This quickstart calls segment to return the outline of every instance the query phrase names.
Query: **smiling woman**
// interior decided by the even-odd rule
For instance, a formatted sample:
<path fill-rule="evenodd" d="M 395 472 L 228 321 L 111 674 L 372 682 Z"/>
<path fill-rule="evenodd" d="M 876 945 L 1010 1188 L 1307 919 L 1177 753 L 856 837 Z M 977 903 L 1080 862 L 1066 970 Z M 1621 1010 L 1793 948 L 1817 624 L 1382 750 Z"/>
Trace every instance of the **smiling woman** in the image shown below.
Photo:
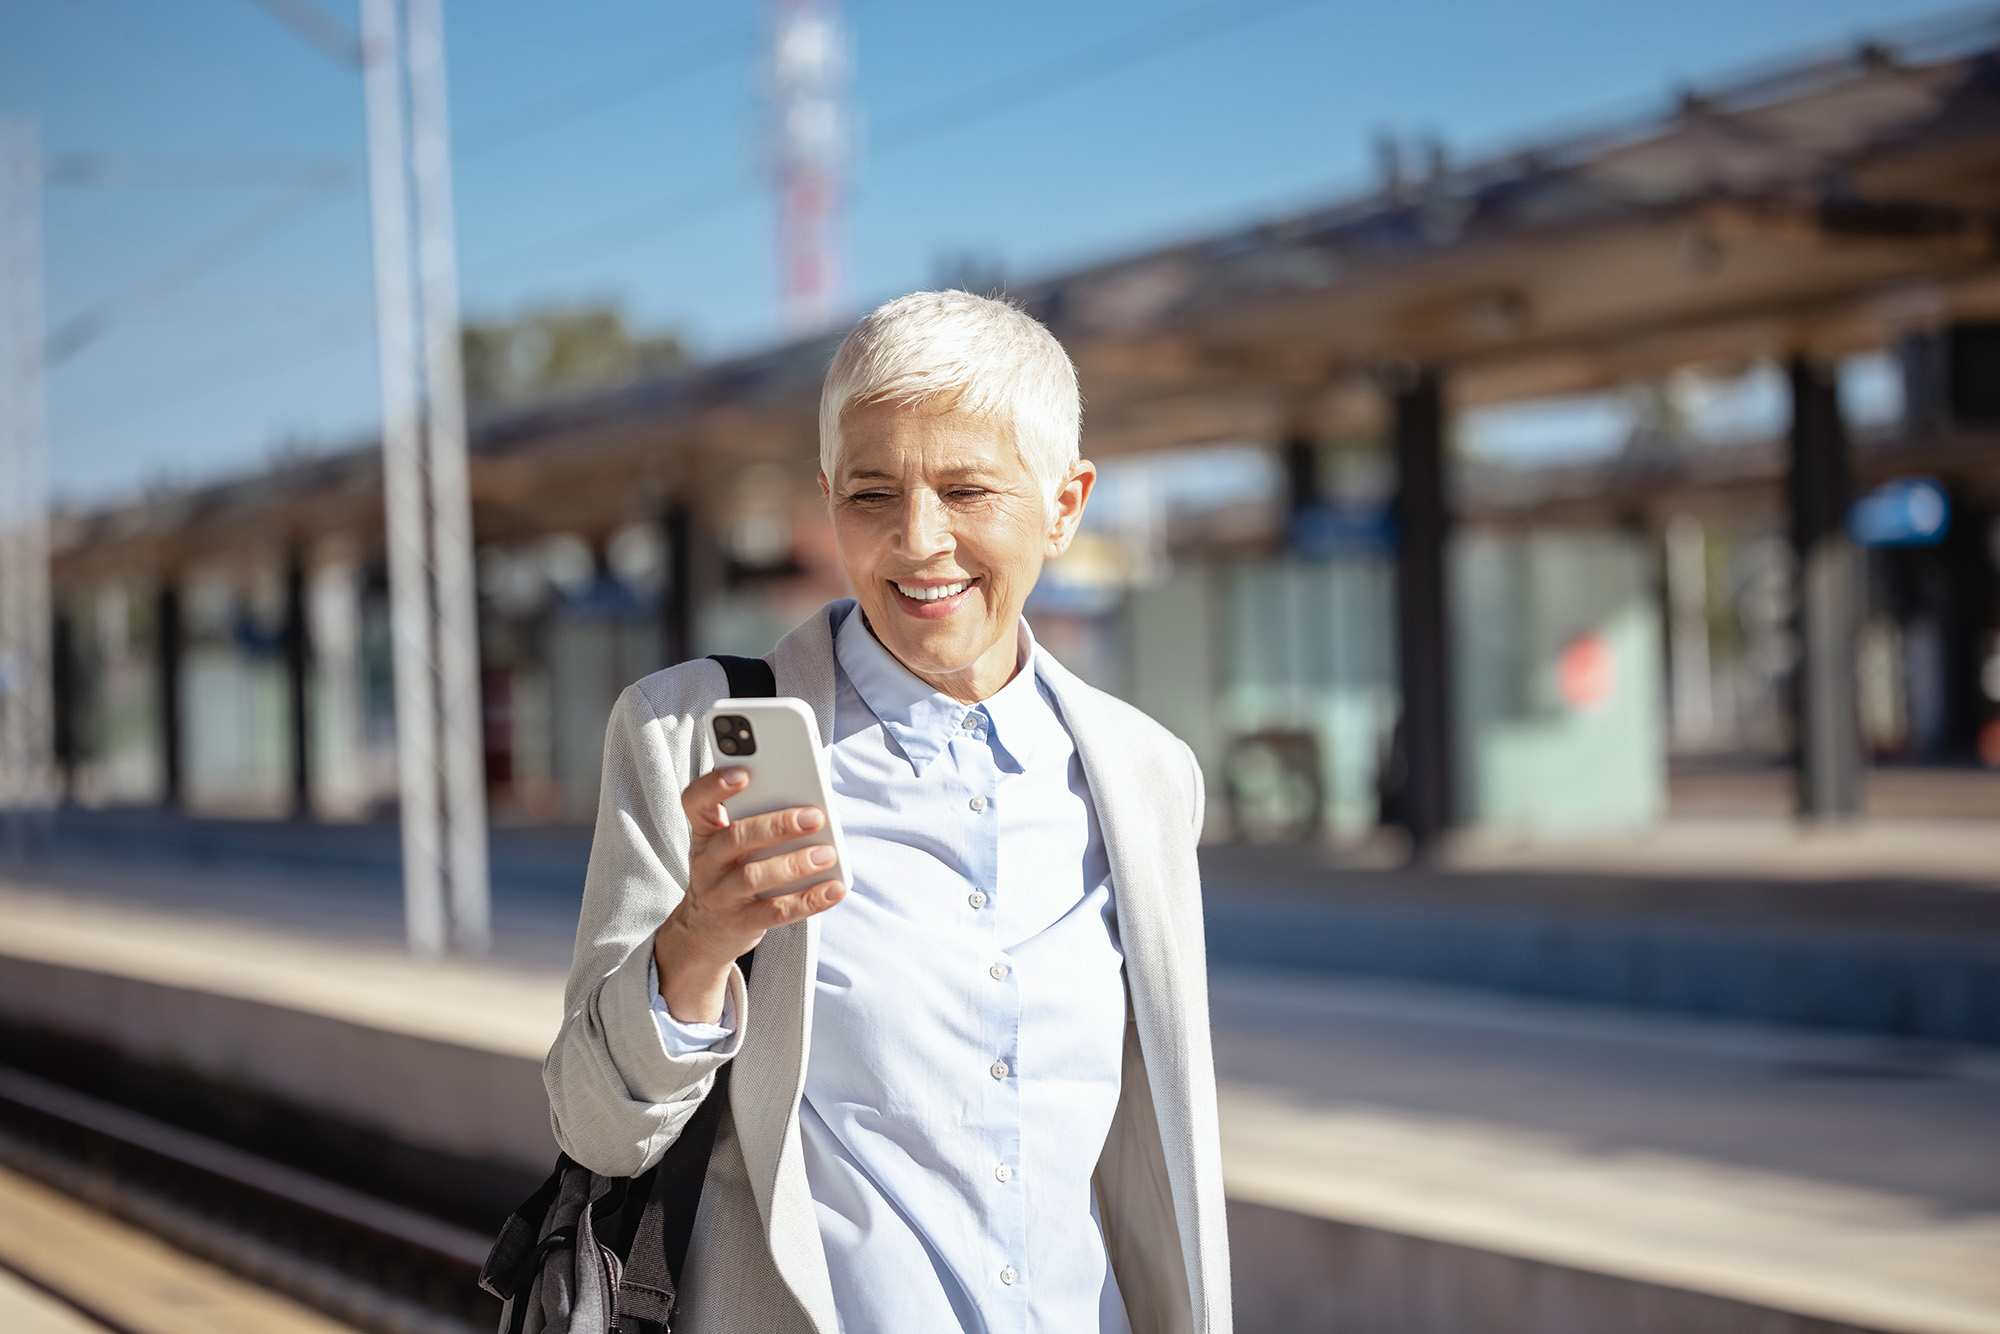
<path fill-rule="evenodd" d="M 1005 686 L 1019 668 L 1015 628 L 1044 561 L 1068 549 L 1097 476 L 1093 465 L 1079 458 L 1080 406 L 1074 370 L 1065 350 L 1041 324 L 1005 302 L 949 291 L 918 293 L 889 303 L 860 322 L 833 361 L 822 398 L 820 483 L 830 502 L 842 562 L 872 632 L 905 668 L 936 690 L 959 701 L 978 702 Z"/>
<path fill-rule="evenodd" d="M 1202 781 L 1188 749 L 1151 719 L 1078 680 L 1038 646 L 1021 610 L 1044 562 L 1071 544 L 1097 476 L 1078 453 L 1080 403 L 1072 363 L 1049 331 L 1006 302 L 941 291 L 896 300 L 862 320 L 836 355 L 822 395 L 820 480 L 855 599 L 832 603 L 789 634 L 769 659 L 778 691 L 804 699 L 817 723 L 832 809 L 804 807 L 730 820 L 725 804 L 754 783 L 743 767 L 711 768 L 698 720 L 726 688 L 714 663 L 685 663 L 628 688 L 610 722 L 601 808 L 562 1033 L 545 1070 L 558 1138 L 573 1159 L 604 1175 L 635 1175 L 661 1160 L 729 1062 L 734 1148 L 717 1139 L 686 1264 L 677 1329 L 843 1330 L 851 1334 L 1033 1328 L 1117 1334 L 1227 1334 L 1230 1298 L 1195 845 L 1202 822 Z M 850 887 L 805 849 L 760 856 L 829 825 L 843 834 Z M 754 986 L 736 961 L 755 950 Z"/>

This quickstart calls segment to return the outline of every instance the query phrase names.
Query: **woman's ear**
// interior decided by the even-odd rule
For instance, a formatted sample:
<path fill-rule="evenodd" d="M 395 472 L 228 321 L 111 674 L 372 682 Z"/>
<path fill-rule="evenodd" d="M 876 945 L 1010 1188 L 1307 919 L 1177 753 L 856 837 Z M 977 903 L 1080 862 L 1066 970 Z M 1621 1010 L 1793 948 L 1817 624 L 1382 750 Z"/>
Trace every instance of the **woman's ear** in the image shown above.
<path fill-rule="evenodd" d="M 817 480 L 823 496 L 830 504 L 831 496 L 831 491 L 829 479 L 822 469 L 817 475 Z"/>
<path fill-rule="evenodd" d="M 1088 460 L 1079 460 L 1065 484 L 1056 493 L 1046 555 L 1050 558 L 1062 555 L 1071 543 L 1078 529 L 1088 500 L 1097 479 L 1096 466 Z"/>

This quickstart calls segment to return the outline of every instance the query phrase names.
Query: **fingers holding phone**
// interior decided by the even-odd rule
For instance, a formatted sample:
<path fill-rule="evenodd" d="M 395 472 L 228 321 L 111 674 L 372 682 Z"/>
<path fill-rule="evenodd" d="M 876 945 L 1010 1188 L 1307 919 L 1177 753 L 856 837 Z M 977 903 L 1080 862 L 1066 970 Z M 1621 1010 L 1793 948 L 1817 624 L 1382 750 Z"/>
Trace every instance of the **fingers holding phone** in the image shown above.
<path fill-rule="evenodd" d="M 848 885 L 843 842 L 837 821 L 832 816 L 831 788 L 814 716 L 802 700 L 779 698 L 725 699 L 712 706 L 702 721 L 717 764 L 743 773 L 743 781 L 722 794 L 723 818 L 738 829 L 747 879 L 760 899 L 792 893 L 829 875 Z M 748 863 L 766 860 L 778 865 L 752 870 Z M 779 817 L 777 828 L 757 822 Z M 790 837 L 767 841 L 773 831 Z"/>
<path fill-rule="evenodd" d="M 680 798 L 690 825 L 690 874 L 686 894 L 654 938 L 662 994 L 676 1018 L 713 1023 L 731 961 L 756 946 L 766 931 L 827 910 L 843 899 L 849 883 L 845 855 L 813 715 L 801 700 L 781 699 L 724 699 L 702 721 L 720 766 L 690 782 Z"/>
<path fill-rule="evenodd" d="M 817 807 L 791 807 L 750 815 L 733 816 L 729 799 L 746 794 L 756 781 L 746 770 L 731 766 L 700 777 L 684 791 L 682 801 L 691 826 L 688 891 L 676 913 L 716 937 L 716 953 L 734 947 L 732 958 L 752 947 L 763 931 L 832 905 L 842 890 L 837 851 L 817 839 L 827 820 Z M 780 903 L 780 898 L 809 898 L 812 902 Z"/>
<path fill-rule="evenodd" d="M 828 880 L 841 881 L 838 851 L 824 832 L 827 821 L 823 810 L 812 806 L 791 807 L 752 815 L 732 815 L 729 797 L 747 796 L 757 780 L 745 770 L 733 766 L 700 778 L 686 790 L 683 801 L 691 824 L 691 893 L 698 885 L 712 894 L 729 884 L 743 900 L 761 900 L 810 889 Z"/>

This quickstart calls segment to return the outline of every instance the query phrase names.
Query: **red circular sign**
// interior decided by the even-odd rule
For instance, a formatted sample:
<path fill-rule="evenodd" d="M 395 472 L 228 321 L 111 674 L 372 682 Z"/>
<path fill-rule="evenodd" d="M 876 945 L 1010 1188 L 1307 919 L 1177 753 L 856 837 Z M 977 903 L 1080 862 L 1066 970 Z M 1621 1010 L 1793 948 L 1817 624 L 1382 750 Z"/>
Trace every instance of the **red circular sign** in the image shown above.
<path fill-rule="evenodd" d="M 1576 637 L 1563 649 L 1556 666 L 1556 682 L 1559 695 L 1570 708 L 1582 711 L 1596 709 L 1608 701 L 1615 686 L 1616 668 L 1614 651 L 1601 633 L 1590 631 Z"/>

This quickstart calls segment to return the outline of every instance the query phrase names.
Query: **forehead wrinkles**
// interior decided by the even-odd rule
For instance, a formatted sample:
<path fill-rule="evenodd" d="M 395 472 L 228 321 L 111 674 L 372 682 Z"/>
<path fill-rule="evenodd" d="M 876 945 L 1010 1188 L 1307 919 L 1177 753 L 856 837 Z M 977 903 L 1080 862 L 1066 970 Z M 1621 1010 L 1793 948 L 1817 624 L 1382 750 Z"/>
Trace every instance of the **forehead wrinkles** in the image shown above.
<path fill-rule="evenodd" d="M 976 475 L 999 480 L 1027 470 L 1005 421 L 952 410 L 924 411 L 872 405 L 856 415 L 864 419 L 853 423 L 862 429 L 845 431 L 839 471 L 842 478 L 902 477 L 914 472 L 930 477 L 946 478 Z"/>

